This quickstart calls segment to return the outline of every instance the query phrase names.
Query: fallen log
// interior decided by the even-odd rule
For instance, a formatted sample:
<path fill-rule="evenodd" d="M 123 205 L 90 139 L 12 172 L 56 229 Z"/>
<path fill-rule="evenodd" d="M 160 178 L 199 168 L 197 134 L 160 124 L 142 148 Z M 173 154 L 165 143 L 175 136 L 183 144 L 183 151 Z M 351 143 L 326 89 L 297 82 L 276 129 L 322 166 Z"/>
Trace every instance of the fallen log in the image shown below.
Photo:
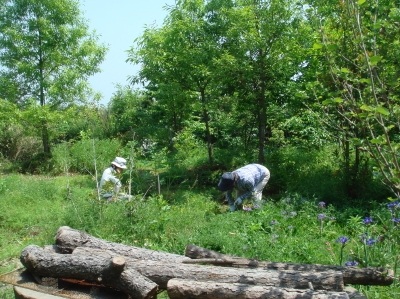
<path fill-rule="evenodd" d="M 70 253 L 77 247 L 87 247 L 96 248 L 104 250 L 109 250 L 123 256 L 128 256 L 136 259 L 165 261 L 173 263 L 180 263 L 188 258 L 182 255 L 175 254 L 158 251 L 125 245 L 123 244 L 111 242 L 91 236 L 91 235 L 79 230 L 73 229 L 67 226 L 62 226 L 57 231 L 55 239 L 56 240 L 56 244 L 59 250 L 64 253 Z"/>
<path fill-rule="evenodd" d="M 244 258 L 223 254 L 194 245 L 188 244 L 185 250 L 185 255 L 193 260 L 184 260 L 183 263 L 191 264 L 195 264 L 199 263 L 231 267 L 246 268 L 258 268 L 276 270 L 316 271 L 338 271 L 343 273 L 344 284 L 374 285 L 385 286 L 391 285 L 394 281 L 394 276 L 392 271 L 384 268 L 371 268 L 373 267 L 366 268 L 346 267 L 330 265 L 310 264 L 283 263 L 277 262 L 270 262 Z"/>
<path fill-rule="evenodd" d="M 337 292 L 305 290 L 286 288 L 269 287 L 235 283 L 231 284 L 211 281 L 198 281 L 182 279 L 172 279 L 168 281 L 167 290 L 169 299 L 184 299 L 188 298 L 205 299 L 229 299 L 233 298 L 238 299 L 292 299 L 348 299 L 349 297 L 346 292 Z"/>
<path fill-rule="evenodd" d="M 145 277 L 132 268 L 126 268 L 126 262 L 125 258 L 121 256 L 107 257 L 97 255 L 89 256 L 84 256 L 52 253 L 51 251 L 43 249 L 35 245 L 30 245 L 25 248 L 20 255 L 20 259 L 23 265 L 34 275 L 41 277 L 65 278 L 82 279 L 99 283 L 106 286 L 120 290 L 135 298 L 140 298 L 147 299 L 156 296 L 158 288 L 157 284 Z"/>
<path fill-rule="evenodd" d="M 301 272 L 289 270 L 280 271 L 260 269 L 236 268 L 228 268 L 224 267 L 170 263 L 158 261 L 145 260 L 141 260 L 125 257 L 127 267 L 134 269 L 154 282 L 158 285 L 160 289 L 167 289 L 167 285 L 169 280 L 176 278 L 200 281 L 209 281 L 229 283 L 237 283 L 275 287 L 282 287 L 304 289 L 310 288 L 310 284 L 315 290 L 343 291 L 344 287 L 342 273 L 332 271 L 324 272 Z M 100 256 L 105 255 L 116 256 L 114 252 L 85 247 L 78 247 L 73 251 L 72 255 L 87 256 Z"/>

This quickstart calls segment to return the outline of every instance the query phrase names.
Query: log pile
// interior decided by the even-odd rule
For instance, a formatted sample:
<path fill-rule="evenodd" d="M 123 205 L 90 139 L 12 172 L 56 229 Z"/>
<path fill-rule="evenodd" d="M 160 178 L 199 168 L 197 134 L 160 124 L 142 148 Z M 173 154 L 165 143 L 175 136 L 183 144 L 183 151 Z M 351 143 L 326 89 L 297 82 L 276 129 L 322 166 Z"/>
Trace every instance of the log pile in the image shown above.
<path fill-rule="evenodd" d="M 77 230 L 65 226 L 58 228 L 55 245 L 50 245 L 43 248 L 33 245 L 27 246 L 21 253 L 20 260 L 27 269 L 40 283 L 41 277 L 77 279 L 99 284 L 125 292 L 132 298 L 156 298 L 158 292 L 166 290 L 170 299 L 185 298 L 197 298 L 201 299 L 216 298 L 236 298 L 240 299 L 255 298 L 297 298 L 344 299 L 350 297 L 344 290 L 344 284 L 389 285 L 395 280 L 386 269 L 380 268 L 359 269 L 354 267 L 346 267 L 276 263 L 241 258 L 225 255 L 190 244 L 185 248 L 185 256 L 146 249 L 106 241 Z"/>

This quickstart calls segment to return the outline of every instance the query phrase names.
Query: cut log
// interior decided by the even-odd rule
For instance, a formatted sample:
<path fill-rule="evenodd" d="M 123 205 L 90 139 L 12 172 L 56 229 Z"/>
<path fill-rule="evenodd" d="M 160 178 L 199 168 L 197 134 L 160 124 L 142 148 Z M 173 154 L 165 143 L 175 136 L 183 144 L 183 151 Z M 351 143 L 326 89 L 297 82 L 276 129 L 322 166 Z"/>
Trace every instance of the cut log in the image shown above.
<path fill-rule="evenodd" d="M 16 286 L 14 286 L 14 291 L 15 299 L 65 299 L 65 297 L 56 296 L 51 294 L 47 294 L 42 292 L 40 292 L 33 290 Z"/>
<path fill-rule="evenodd" d="M 136 298 L 152 298 L 157 294 L 158 287 L 154 282 L 143 276 L 132 268 L 125 268 L 125 258 L 121 256 L 107 257 L 95 255 L 91 256 L 84 256 L 52 253 L 51 251 L 45 250 L 35 245 L 30 245 L 23 250 L 20 257 L 22 264 L 33 274 L 39 276 L 59 278 L 68 278 L 81 279 L 98 282 L 102 284 L 122 291 Z"/>
<path fill-rule="evenodd" d="M 109 250 L 123 256 L 128 256 L 136 259 L 149 260 L 164 261 L 174 263 L 180 263 L 188 258 L 182 255 L 174 254 L 158 251 L 130 246 L 118 243 L 115 243 L 94 237 L 82 231 L 73 229 L 67 226 L 63 226 L 58 229 L 55 239 L 57 247 L 64 253 L 70 253 L 77 247 L 87 247 L 96 248 L 104 250 Z"/>
<path fill-rule="evenodd" d="M 206 282 L 181 279 L 170 279 L 167 288 L 168 295 L 170 299 L 184 299 L 188 298 L 205 299 L 229 299 L 233 298 L 238 299 L 301 299 L 348 299 L 349 297 L 346 292 L 336 292 L 322 291 L 304 290 L 285 288 L 258 286 L 233 283 L 235 284 L 222 283 L 211 281 Z"/>
<path fill-rule="evenodd" d="M 338 271 L 343 273 L 344 284 L 374 285 L 387 286 L 394 282 L 394 278 L 393 271 L 383 268 L 373 268 L 371 267 L 367 268 L 345 267 L 331 265 L 309 264 L 284 263 L 276 262 L 258 261 L 260 260 L 236 257 L 229 255 L 223 254 L 194 245 L 188 244 L 185 250 L 185 255 L 193 260 L 185 260 L 181 262 L 190 264 L 194 263 L 198 263 L 241 268 L 259 268 L 275 270 L 317 271 Z"/>
<path fill-rule="evenodd" d="M 259 285 L 275 287 L 282 287 L 304 289 L 309 288 L 309 281 L 313 286 L 315 290 L 342 291 L 344 287 L 342 273 L 332 271 L 324 272 L 301 272 L 289 270 L 281 271 L 259 269 L 237 268 L 230 268 L 214 266 L 194 265 L 179 263 L 169 263 L 157 261 L 133 259 L 125 256 L 127 268 L 132 268 L 153 281 L 158 285 L 160 289 L 167 289 L 167 284 L 170 279 L 176 278 L 200 281 L 210 281 L 230 283 L 239 283 L 253 285 Z M 72 254 L 82 256 L 100 256 L 104 254 L 117 255 L 113 252 L 109 251 L 105 252 L 97 249 L 84 247 L 74 249 Z"/>

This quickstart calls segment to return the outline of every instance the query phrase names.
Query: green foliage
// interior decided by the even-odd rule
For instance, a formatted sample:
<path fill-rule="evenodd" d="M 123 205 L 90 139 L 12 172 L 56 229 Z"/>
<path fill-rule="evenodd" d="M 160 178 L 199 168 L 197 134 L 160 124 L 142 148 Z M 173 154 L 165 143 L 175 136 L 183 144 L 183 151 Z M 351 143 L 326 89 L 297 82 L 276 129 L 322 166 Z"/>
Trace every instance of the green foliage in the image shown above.
<path fill-rule="evenodd" d="M 35 243 L 41 245 L 53 243 L 54 231 L 62 222 L 62 216 L 64 212 L 62 207 L 65 197 L 65 188 L 66 182 L 65 178 L 59 178 L 53 179 L 46 177 L 37 177 L 31 176 L 27 177 L 11 174 L 13 175 L 1 176 L 1 184 L 4 188 L 0 194 L 0 236 L 1 240 L 0 244 L 0 260 L 7 260 L 11 257 L 18 257 L 22 249 L 31 243 Z"/>
<path fill-rule="evenodd" d="M 225 253 L 268 260 L 310 263 L 343 264 L 350 260 L 362 267 L 388 265 L 398 271 L 399 220 L 398 207 L 389 211 L 383 204 L 389 195 L 382 182 L 397 196 L 399 183 L 398 157 L 399 153 L 398 63 L 399 51 L 398 32 L 399 10 L 392 0 L 383 1 L 378 5 L 364 1 L 321 2 L 311 1 L 303 17 L 301 7 L 286 1 L 178 1 L 161 29 L 148 27 L 129 52 L 129 61 L 142 64 L 143 68 L 131 82 L 145 82 L 146 92 L 118 86 L 108 109 L 98 106 L 95 102 L 77 105 L 71 103 L 93 96 L 87 89 L 86 80 L 104 57 L 104 47 L 96 45 L 96 37 L 88 34 L 86 25 L 80 22 L 75 1 L 8 1 L 0 14 L 0 38 L 2 70 L 0 76 L 0 123 L 0 158 L 13 162 L 13 170 L 35 174 L 63 174 L 67 177 L 23 176 L 0 176 L 0 259 L 15 258 L 24 246 L 33 242 L 41 245 L 52 242 L 50 237 L 59 225 L 69 225 L 108 240 L 181 254 L 188 242 Z M 263 162 L 271 171 L 271 178 L 264 193 L 269 199 L 260 209 L 230 213 L 216 187 L 222 173 L 256 161 Z M 132 200 L 109 203 L 99 200 L 95 182 L 116 155 L 128 158 L 128 169 L 122 174 L 123 190 L 132 194 Z M 35 57 L 24 33 L 36 40 L 41 28 L 48 28 L 43 37 L 47 42 L 41 49 L 48 59 L 43 71 L 51 69 L 56 72 L 42 78 L 31 67 Z M 23 24 L 15 22 L 17 5 L 23 10 L 43 14 L 31 31 L 22 32 Z M 399 291 L 397 285 L 386 288 L 360 288 L 374 298 L 387 298 Z M 40 153 L 40 138 L 46 135 L 54 146 L 52 156 Z M 20 42 L 14 53 L 7 41 Z M 364 224 L 366 216 L 374 218 L 374 223 Z M 59 45 L 54 41 L 65 31 Z M 58 68 L 63 62 L 74 67 Z M 71 61 L 90 58 L 75 65 Z M 62 27 L 50 26 L 54 20 Z M 42 84 L 45 92 L 35 89 Z M 350 239 L 340 243 L 341 236 Z"/>
<path fill-rule="evenodd" d="M 17 105 L 22 110 L 31 114 L 28 118 L 31 125 L 30 130 L 42 138 L 43 151 L 50 154 L 51 125 L 53 118 L 53 112 L 66 107 L 75 102 L 82 102 L 93 93 L 88 86 L 87 77 L 99 71 L 98 65 L 104 60 L 106 47 L 97 44 L 97 37 L 89 32 L 88 27 L 80 14 L 78 2 L 74 0 L 35 0 L 31 1 L 19 0 L 7 0 L 2 2 L 2 8 L 0 12 L 0 62 L 2 67 L 0 74 L 0 97 Z M 29 107 L 28 111 L 24 109 Z"/>
<path fill-rule="evenodd" d="M 302 148 L 291 146 L 286 146 L 278 149 L 274 147 L 268 147 L 266 155 L 266 165 L 271 171 L 271 179 L 267 186 L 267 190 L 272 194 L 282 192 L 292 192 L 301 194 L 304 196 L 315 196 L 324 201 L 336 204 L 341 204 L 350 200 L 356 200 L 369 201 L 370 197 L 380 201 L 385 201 L 389 194 L 382 184 L 372 176 L 372 168 L 367 166 L 364 170 L 360 172 L 349 189 L 347 179 L 343 169 L 343 165 L 338 157 L 336 150 L 330 146 L 319 148 L 321 149 L 309 148 Z"/>
<path fill-rule="evenodd" d="M 86 87 L 84 83 L 88 75 L 98 71 L 98 66 L 104 58 L 106 47 L 97 45 L 96 36 L 90 34 L 79 10 L 78 2 L 71 0 L 32 1 L 8 0 L 3 2 L 3 8 L 0 12 L 0 25 L 1 31 L 0 47 L 2 51 L 0 57 L 3 68 L 2 75 L 16 83 L 19 97 L 13 97 L 9 92 L 0 96 L 14 103 L 33 98 L 39 102 L 42 106 L 48 103 L 56 106 L 74 101 L 80 96 Z M 41 97 L 46 90 L 46 99 Z M 7 77 L 11 73 L 14 77 Z"/>
<path fill-rule="evenodd" d="M 400 215 L 398 202 L 380 204 L 376 202 L 372 210 L 360 209 L 360 205 L 344 207 L 321 203 L 319 197 L 305 197 L 289 192 L 274 202 L 268 197 L 260 208 L 232 213 L 220 200 L 221 193 L 215 189 L 205 188 L 175 188 L 173 197 L 165 196 L 167 189 L 163 185 L 160 195 L 135 194 L 130 201 L 122 200 L 110 203 L 99 201 L 91 196 L 96 185 L 88 175 L 51 178 L 42 176 L 4 175 L 0 177 L 1 190 L 0 195 L 0 253 L 0 274 L 17 266 L 13 260 L 18 257 L 24 247 L 31 244 L 42 246 L 54 243 L 54 235 L 59 226 L 66 225 L 81 230 L 108 241 L 179 254 L 183 254 L 187 244 L 193 244 L 227 254 L 263 260 L 285 262 L 329 264 L 337 265 L 341 262 L 356 261 L 361 266 L 383 266 L 395 269 L 400 239 L 399 226 L 391 219 L 398 219 Z M 387 287 L 371 287 L 362 290 L 367 294 L 379 293 L 382 298 L 392 298 L 399 288 L 395 285 Z M 336 240 L 345 235 L 349 240 L 344 246 Z M 366 223 L 366 216 L 371 217 L 374 221 Z M 361 238 L 367 231 L 368 239 Z"/>
<path fill-rule="evenodd" d="M 102 140 L 85 138 L 76 142 L 64 142 L 54 147 L 52 157 L 53 168 L 51 171 L 56 174 L 66 173 L 66 171 L 90 174 L 94 176 L 95 174 L 95 164 L 98 172 L 101 172 L 109 166 L 116 156 L 121 156 L 123 149 L 118 139 L 106 139 Z M 101 176 L 101 173 L 97 174 Z"/>
<path fill-rule="evenodd" d="M 389 1 L 377 3 L 362 1 L 344 1 L 339 5 L 333 5 L 327 2 L 319 3 L 315 8 L 310 9 L 310 20 L 314 22 L 315 33 L 319 29 L 320 36 L 314 36 L 321 41 L 314 44 L 311 51 L 316 59 L 311 59 L 315 66 L 317 81 L 309 86 L 325 115 L 324 123 L 331 129 L 335 130 L 354 147 L 365 152 L 374 160 L 376 177 L 383 182 L 396 197 L 400 198 L 400 179 L 399 156 L 397 136 L 400 129 L 399 124 L 398 87 L 398 57 L 400 50 L 398 27 L 400 16 L 396 1 Z M 348 151 L 344 151 L 344 155 L 348 155 Z M 324 18 L 328 13 L 330 17 Z"/>

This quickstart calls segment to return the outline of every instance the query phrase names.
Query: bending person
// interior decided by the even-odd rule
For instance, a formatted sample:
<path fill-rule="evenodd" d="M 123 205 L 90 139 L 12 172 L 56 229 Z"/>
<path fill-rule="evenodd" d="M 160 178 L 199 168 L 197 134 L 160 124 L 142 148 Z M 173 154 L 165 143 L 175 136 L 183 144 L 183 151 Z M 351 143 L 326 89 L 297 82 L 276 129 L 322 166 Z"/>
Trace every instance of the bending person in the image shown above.
<path fill-rule="evenodd" d="M 241 207 L 244 199 L 251 197 L 255 205 L 261 203 L 262 196 L 262 192 L 270 177 L 270 171 L 265 167 L 259 164 L 249 164 L 231 172 L 225 172 L 221 178 L 218 185 L 218 189 L 222 191 L 226 191 L 225 195 L 232 212 L 236 210 L 237 207 Z M 232 193 L 235 188 L 236 192 L 236 201 L 233 200 Z"/>

